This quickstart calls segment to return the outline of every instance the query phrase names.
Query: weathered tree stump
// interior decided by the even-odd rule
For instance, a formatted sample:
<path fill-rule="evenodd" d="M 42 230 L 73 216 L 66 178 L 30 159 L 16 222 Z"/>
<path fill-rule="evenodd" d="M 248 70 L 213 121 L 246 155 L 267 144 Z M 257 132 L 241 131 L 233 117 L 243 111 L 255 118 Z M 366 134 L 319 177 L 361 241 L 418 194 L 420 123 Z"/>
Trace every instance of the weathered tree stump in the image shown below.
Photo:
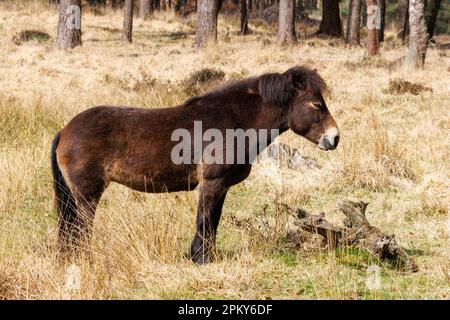
<path fill-rule="evenodd" d="M 393 263 L 398 270 L 417 272 L 418 268 L 414 261 L 397 242 L 394 234 L 390 235 L 384 233 L 379 229 L 369 224 L 365 214 L 368 203 L 362 201 L 356 202 L 348 200 L 343 200 L 338 205 L 339 209 L 344 213 L 345 217 L 343 222 L 343 226 L 336 226 L 328 222 L 325 218 L 325 213 L 320 213 L 319 215 L 311 214 L 302 209 L 297 209 L 291 208 L 285 205 L 283 209 L 288 211 L 296 217 L 295 225 L 301 230 L 320 235 L 325 238 L 328 245 L 329 250 L 333 250 L 338 246 L 352 246 L 364 249 L 382 261 L 387 261 Z M 300 230 L 291 230 L 290 234 L 294 233 Z"/>

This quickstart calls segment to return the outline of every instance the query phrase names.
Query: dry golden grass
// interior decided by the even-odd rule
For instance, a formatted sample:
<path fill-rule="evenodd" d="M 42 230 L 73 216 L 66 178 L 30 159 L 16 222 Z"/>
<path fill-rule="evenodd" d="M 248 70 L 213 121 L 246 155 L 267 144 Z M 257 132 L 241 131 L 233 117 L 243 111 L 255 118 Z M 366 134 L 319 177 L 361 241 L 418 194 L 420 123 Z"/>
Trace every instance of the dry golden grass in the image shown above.
<path fill-rule="evenodd" d="M 381 59 L 367 59 L 363 48 L 348 48 L 339 41 L 307 39 L 292 47 L 278 48 L 274 36 L 261 26 L 257 28 L 258 33 L 244 38 L 237 35 L 236 21 L 220 21 L 219 44 L 200 52 L 193 48 L 193 21 L 158 15 L 150 21 L 135 20 L 134 41 L 131 45 L 120 42 L 121 12 L 109 12 L 98 17 L 88 12 L 83 16 L 83 46 L 67 53 L 53 48 L 58 14 L 37 2 L 22 4 L 0 4 L 0 299 L 45 299 L 74 298 L 97 299 L 132 298 L 289 298 L 388 299 L 431 298 L 448 299 L 450 282 L 449 157 L 450 52 L 434 49 L 428 51 L 425 71 L 411 71 L 396 65 L 395 61 L 405 54 L 405 48 L 392 41 L 383 45 Z M 267 167 L 257 167 L 248 180 L 232 189 L 227 199 L 219 232 L 217 261 L 207 266 L 195 266 L 184 257 L 194 232 L 196 192 L 155 195 L 140 194 L 118 185 L 111 186 L 102 199 L 96 217 L 91 257 L 73 262 L 81 269 L 81 289 L 68 292 L 66 286 L 66 265 L 58 263 L 55 256 L 56 216 L 53 207 L 49 154 L 51 139 L 74 115 L 91 106 L 102 104 L 132 105 L 145 107 L 172 106 L 188 98 L 183 83 L 194 72 L 204 68 L 222 70 L 227 80 L 273 71 L 282 71 L 296 64 L 309 64 L 317 68 L 331 87 L 326 99 L 341 129 L 341 143 L 337 151 L 324 153 L 293 133 L 285 133 L 280 140 L 300 149 L 303 154 L 317 160 L 322 169 L 283 170 L 283 184 L 279 186 Z M 331 220 L 338 221 L 340 215 L 335 208 L 336 201 L 347 197 L 371 201 L 368 211 L 370 223 L 394 234 L 418 262 L 420 272 L 413 274 L 403 274 L 381 264 L 381 289 L 371 290 L 366 287 L 367 267 L 372 260 L 351 250 L 331 255 L 319 248 L 295 251 L 286 244 L 286 232 L 291 220 L 276 211 L 276 201 L 328 213 Z M 404 79 L 433 89 L 416 94 L 391 95 L 383 92 L 391 79 Z M 12 37 L 25 29 L 45 31 L 52 36 L 50 41 L 31 41 L 16 45 Z M 250 227 L 235 222 L 250 219 Z"/>

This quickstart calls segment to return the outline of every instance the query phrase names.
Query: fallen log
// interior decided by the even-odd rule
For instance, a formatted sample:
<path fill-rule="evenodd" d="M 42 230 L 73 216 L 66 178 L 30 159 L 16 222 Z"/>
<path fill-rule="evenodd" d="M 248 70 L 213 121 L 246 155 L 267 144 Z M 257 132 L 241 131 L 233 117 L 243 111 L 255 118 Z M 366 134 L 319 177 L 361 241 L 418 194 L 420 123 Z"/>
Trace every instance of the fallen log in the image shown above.
<path fill-rule="evenodd" d="M 397 242 L 394 234 L 389 235 L 383 232 L 379 229 L 370 225 L 366 217 L 366 211 L 368 203 L 362 201 L 356 202 L 348 200 L 343 200 L 338 204 L 338 208 L 342 211 L 345 216 L 343 222 L 343 226 L 337 226 L 330 223 L 325 219 L 325 214 L 321 213 L 317 215 L 309 213 L 302 209 L 295 209 L 285 205 L 281 209 L 286 210 L 296 218 L 294 223 L 299 229 L 289 231 L 291 236 L 300 230 L 321 235 L 326 240 L 329 250 L 334 250 L 338 246 L 352 246 L 364 249 L 382 261 L 386 261 L 392 263 L 398 270 L 416 272 L 418 271 L 418 267 L 415 262 Z"/>

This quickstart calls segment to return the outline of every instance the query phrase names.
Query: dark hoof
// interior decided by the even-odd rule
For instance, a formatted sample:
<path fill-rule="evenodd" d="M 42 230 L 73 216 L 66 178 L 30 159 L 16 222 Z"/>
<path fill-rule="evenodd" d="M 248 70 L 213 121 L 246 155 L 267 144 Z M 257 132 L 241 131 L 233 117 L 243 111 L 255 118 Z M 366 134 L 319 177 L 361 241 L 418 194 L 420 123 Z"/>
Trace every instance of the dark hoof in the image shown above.
<path fill-rule="evenodd" d="M 200 249 L 200 250 L 195 252 L 191 250 L 190 254 L 189 256 L 190 260 L 199 265 L 207 264 L 208 263 L 212 262 L 212 256 L 211 254 L 206 252 L 201 252 L 204 251 Z"/>
<path fill-rule="evenodd" d="M 213 258 L 214 247 L 213 245 L 209 245 L 205 244 L 208 242 L 202 240 L 201 238 L 196 236 L 192 242 L 189 257 L 194 263 L 201 265 L 212 262 Z"/>

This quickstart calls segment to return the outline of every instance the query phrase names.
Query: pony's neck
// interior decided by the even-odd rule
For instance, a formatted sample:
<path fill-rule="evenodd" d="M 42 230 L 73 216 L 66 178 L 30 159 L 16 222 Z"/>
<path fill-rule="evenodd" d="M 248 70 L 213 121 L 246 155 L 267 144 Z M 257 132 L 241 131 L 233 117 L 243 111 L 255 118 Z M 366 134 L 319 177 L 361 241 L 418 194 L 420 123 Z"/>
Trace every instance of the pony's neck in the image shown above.
<path fill-rule="evenodd" d="M 280 134 L 288 130 L 288 112 L 282 108 L 279 107 L 263 105 L 259 98 L 257 104 L 247 108 L 249 113 L 249 123 L 247 124 L 247 128 L 266 129 L 277 129 Z"/>

